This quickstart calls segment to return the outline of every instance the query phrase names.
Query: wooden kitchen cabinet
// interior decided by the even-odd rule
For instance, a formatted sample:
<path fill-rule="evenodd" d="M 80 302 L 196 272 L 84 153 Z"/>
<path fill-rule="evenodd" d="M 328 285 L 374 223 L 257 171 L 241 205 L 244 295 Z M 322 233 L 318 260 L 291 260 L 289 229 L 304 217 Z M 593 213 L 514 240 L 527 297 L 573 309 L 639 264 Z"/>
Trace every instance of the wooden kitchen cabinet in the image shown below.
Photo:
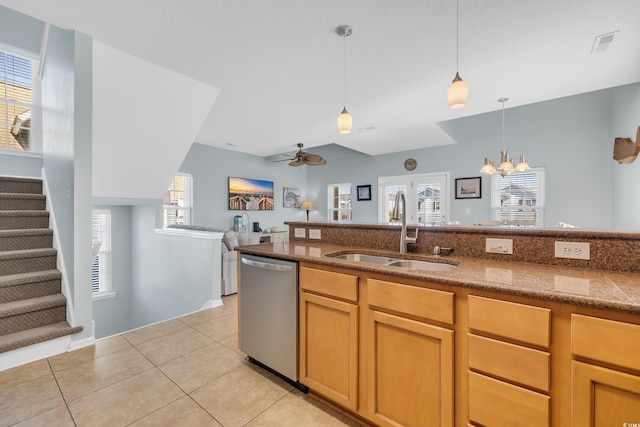
<path fill-rule="evenodd" d="M 470 295 L 468 299 L 468 358 L 469 364 L 468 381 L 469 421 L 478 425 L 543 426 L 550 426 L 550 364 L 551 356 L 548 350 L 550 345 L 551 309 Z"/>
<path fill-rule="evenodd" d="M 300 272 L 299 328 L 300 358 L 300 382 L 319 394 L 355 412 L 358 404 L 358 332 L 357 277 L 338 273 L 301 267 Z"/>
<path fill-rule="evenodd" d="M 573 360 L 573 426 L 589 426 L 598 427 L 631 425 L 640 423 L 640 325 L 575 314 L 572 317 L 572 354 L 577 360 Z"/>
<path fill-rule="evenodd" d="M 366 351 L 368 356 L 367 388 L 368 392 L 368 418 L 380 426 L 398 427 L 453 426 L 454 376 L 453 331 L 447 328 L 430 324 L 425 321 L 431 317 L 445 318 L 449 323 L 453 321 L 453 293 L 408 286 L 391 282 L 368 279 L 369 302 Z"/>

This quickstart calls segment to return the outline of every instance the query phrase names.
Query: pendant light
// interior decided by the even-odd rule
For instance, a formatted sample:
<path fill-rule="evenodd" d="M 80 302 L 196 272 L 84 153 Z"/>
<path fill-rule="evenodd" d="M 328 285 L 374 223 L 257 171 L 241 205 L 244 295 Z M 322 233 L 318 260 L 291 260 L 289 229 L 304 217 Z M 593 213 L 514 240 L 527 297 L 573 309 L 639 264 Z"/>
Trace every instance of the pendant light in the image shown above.
<path fill-rule="evenodd" d="M 458 0 L 456 0 L 456 74 L 452 82 L 448 87 L 447 94 L 448 101 L 450 108 L 455 109 L 461 108 L 466 105 L 468 94 L 468 85 L 463 81 L 458 72 L 459 66 L 459 19 L 458 14 L 459 11 Z"/>
<path fill-rule="evenodd" d="M 350 115 L 346 109 L 346 38 L 352 34 L 352 28 L 348 25 L 342 25 L 336 28 L 336 32 L 339 36 L 343 37 L 344 53 L 343 64 L 344 65 L 343 72 L 343 98 L 344 106 L 337 120 L 338 124 L 339 134 L 350 134 L 352 127 L 352 119 Z"/>
<path fill-rule="evenodd" d="M 513 161 L 510 157 L 506 148 L 505 135 L 505 108 L 504 103 L 510 99 L 508 98 L 504 97 L 497 100 L 497 101 L 502 103 L 502 139 L 503 147 L 500 153 L 500 165 L 496 168 L 496 163 L 488 157 L 485 157 L 484 163 L 479 173 L 491 175 L 499 173 L 503 176 L 517 172 L 523 172 L 531 169 L 526 162 L 524 154 L 523 156 L 522 154 L 516 167 Z"/>

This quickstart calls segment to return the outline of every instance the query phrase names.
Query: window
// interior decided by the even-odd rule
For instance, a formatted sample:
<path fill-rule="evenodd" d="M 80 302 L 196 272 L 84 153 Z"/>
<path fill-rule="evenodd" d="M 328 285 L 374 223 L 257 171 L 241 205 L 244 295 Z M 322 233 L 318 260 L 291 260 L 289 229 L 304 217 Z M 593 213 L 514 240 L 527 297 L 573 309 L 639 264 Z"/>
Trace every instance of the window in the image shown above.
<path fill-rule="evenodd" d="M 391 218 L 397 192 L 402 190 L 405 194 L 407 213 L 407 224 L 430 225 L 437 225 L 446 224 L 448 216 L 447 210 L 449 173 L 435 173 L 433 174 L 407 175 L 391 177 L 380 177 L 378 181 L 379 195 L 379 206 L 378 223 L 392 223 Z"/>
<path fill-rule="evenodd" d="M 34 72 L 37 68 L 31 59 L 0 50 L 0 148 L 19 151 L 33 151 L 31 126 L 34 101 Z"/>
<path fill-rule="evenodd" d="M 544 223 L 544 168 L 533 168 L 529 171 L 511 174 L 503 177 L 499 175 L 493 175 L 491 182 L 492 186 L 491 201 L 494 220 L 502 221 L 505 225 L 542 227 Z"/>
<path fill-rule="evenodd" d="M 94 299 L 114 295 L 112 291 L 111 272 L 111 260 L 112 256 L 111 249 L 111 210 L 92 210 L 92 240 L 94 251 L 97 250 L 92 268 L 91 288 Z"/>
<path fill-rule="evenodd" d="M 174 177 L 163 199 L 163 228 L 171 224 L 191 224 L 192 188 L 192 179 L 191 175 L 181 174 Z"/>
<path fill-rule="evenodd" d="M 352 186 L 349 182 L 344 184 L 333 184 L 328 186 L 328 194 L 327 198 L 328 202 L 328 213 L 327 217 L 329 222 L 350 222 L 352 219 Z"/>

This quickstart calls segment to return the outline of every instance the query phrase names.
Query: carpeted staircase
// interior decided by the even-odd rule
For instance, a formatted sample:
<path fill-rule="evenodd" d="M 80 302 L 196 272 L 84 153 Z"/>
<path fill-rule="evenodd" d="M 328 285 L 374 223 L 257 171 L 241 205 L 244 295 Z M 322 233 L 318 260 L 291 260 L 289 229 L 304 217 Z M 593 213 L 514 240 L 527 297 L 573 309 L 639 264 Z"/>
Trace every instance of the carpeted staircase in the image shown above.
<path fill-rule="evenodd" d="M 42 192 L 42 180 L 35 179 L 0 177 L 0 353 L 13 350 L 82 331 L 82 327 L 70 327 L 66 320 L 66 298 L 61 292 L 61 273 L 56 269 L 57 251 L 52 247 L 53 232 L 49 227 L 49 214 L 46 210 L 46 200 Z"/>

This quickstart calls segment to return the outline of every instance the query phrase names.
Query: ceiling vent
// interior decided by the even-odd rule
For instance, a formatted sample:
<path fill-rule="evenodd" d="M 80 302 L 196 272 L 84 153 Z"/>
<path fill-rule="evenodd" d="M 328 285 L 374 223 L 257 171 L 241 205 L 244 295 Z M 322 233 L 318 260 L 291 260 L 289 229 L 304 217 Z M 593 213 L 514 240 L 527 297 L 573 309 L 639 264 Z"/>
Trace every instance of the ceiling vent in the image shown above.
<path fill-rule="evenodd" d="M 607 51 L 614 45 L 615 37 L 620 30 L 600 35 L 595 37 L 594 43 L 592 49 L 591 54 L 605 53 Z"/>

